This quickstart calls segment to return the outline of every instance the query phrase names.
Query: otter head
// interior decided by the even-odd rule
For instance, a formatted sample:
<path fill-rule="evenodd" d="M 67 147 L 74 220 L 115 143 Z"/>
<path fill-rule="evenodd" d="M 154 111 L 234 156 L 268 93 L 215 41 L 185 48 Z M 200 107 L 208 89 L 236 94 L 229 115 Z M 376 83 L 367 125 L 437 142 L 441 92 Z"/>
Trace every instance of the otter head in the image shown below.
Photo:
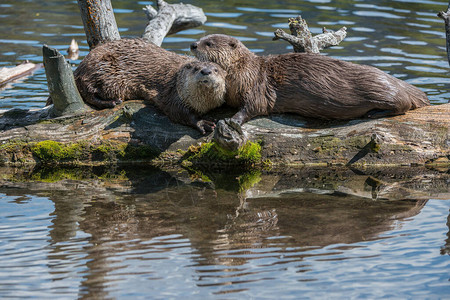
<path fill-rule="evenodd" d="M 221 67 L 216 64 L 209 62 L 191 61 L 182 66 L 177 77 L 177 91 L 183 103 L 198 113 L 203 114 L 210 110 L 220 106 L 225 102 L 224 98 L 225 94 L 225 82 L 226 72 Z"/>
<path fill-rule="evenodd" d="M 221 34 L 212 34 L 214 35 L 209 35 L 202 38 L 198 41 L 191 44 L 190 48 L 192 53 L 201 61 L 210 61 L 216 63 L 226 70 L 233 66 L 243 57 L 251 56 L 254 54 L 244 46 L 240 41 L 233 37 Z"/>

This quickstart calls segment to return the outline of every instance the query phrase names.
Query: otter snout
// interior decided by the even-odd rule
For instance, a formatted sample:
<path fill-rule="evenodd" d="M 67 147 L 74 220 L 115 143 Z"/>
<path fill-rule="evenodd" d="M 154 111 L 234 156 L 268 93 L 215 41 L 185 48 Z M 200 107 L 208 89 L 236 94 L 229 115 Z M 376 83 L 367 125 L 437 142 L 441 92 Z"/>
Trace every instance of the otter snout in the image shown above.
<path fill-rule="evenodd" d="M 195 42 L 191 44 L 190 47 L 191 50 L 196 50 L 198 46 L 198 42 Z"/>
<path fill-rule="evenodd" d="M 200 74 L 207 76 L 205 75 L 209 75 L 213 72 L 212 71 L 210 68 L 204 68 L 200 71 L 202 73 Z"/>

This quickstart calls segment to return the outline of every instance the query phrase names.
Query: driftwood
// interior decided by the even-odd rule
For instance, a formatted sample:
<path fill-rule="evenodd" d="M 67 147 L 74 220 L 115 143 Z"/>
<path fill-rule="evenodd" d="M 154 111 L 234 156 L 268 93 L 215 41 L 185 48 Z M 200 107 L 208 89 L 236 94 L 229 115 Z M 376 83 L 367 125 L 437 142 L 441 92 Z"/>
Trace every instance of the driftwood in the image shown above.
<path fill-rule="evenodd" d="M 9 68 L 5 67 L 0 69 L 0 87 L 1 87 L 12 81 L 25 76 L 32 74 L 35 70 L 39 69 L 42 65 L 38 64 L 35 64 L 27 61 L 14 67 Z"/>
<path fill-rule="evenodd" d="M 324 26 L 323 33 L 312 37 L 312 35 L 305 20 L 300 16 L 289 19 L 289 26 L 291 34 L 285 33 L 282 29 L 278 29 L 274 32 L 274 36 L 273 40 L 278 40 L 280 39 L 288 41 L 293 47 L 295 52 L 320 53 L 320 50 L 337 45 L 347 36 L 346 27 L 343 27 L 336 32 L 328 31 Z"/>
<path fill-rule="evenodd" d="M 201 8 L 187 4 L 169 4 L 162 0 L 158 0 L 156 4 L 157 4 L 158 11 L 151 6 L 150 5 L 144 8 L 146 14 L 149 21 L 142 37 L 160 47 L 165 36 L 171 34 L 184 30 L 202 25 L 206 22 L 206 17 Z"/>

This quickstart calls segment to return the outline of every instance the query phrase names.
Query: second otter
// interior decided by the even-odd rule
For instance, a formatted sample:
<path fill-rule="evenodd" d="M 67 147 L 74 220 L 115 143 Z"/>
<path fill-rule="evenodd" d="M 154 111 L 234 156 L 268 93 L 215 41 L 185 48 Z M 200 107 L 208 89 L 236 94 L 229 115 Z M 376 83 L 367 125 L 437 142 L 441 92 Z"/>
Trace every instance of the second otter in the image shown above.
<path fill-rule="evenodd" d="M 429 101 L 424 92 L 409 84 L 385 73 L 374 67 L 354 64 L 318 54 L 296 53 L 268 56 L 258 56 L 253 53 L 238 40 L 229 36 L 218 34 L 202 37 L 198 42 L 191 44 L 191 50 L 198 59 L 217 63 L 227 72 L 226 82 L 227 86 L 226 102 L 230 105 L 241 109 L 231 119 L 241 124 L 256 116 L 286 112 L 298 114 L 307 117 L 330 119 L 351 119 L 365 116 L 374 117 L 402 114 L 409 110 L 428 105 Z"/>
<path fill-rule="evenodd" d="M 104 108 L 113 107 L 124 100 L 137 99 L 142 99 L 150 101 L 169 117 L 172 121 L 190 126 L 197 129 L 201 132 L 210 131 L 214 128 L 214 123 L 206 120 L 202 120 L 197 117 L 224 103 L 225 87 L 225 72 L 216 64 L 209 62 L 201 62 L 188 57 L 172 53 L 141 39 L 123 39 L 99 45 L 93 49 L 82 61 L 74 73 L 76 83 L 79 91 L 85 102 L 98 108 Z"/>

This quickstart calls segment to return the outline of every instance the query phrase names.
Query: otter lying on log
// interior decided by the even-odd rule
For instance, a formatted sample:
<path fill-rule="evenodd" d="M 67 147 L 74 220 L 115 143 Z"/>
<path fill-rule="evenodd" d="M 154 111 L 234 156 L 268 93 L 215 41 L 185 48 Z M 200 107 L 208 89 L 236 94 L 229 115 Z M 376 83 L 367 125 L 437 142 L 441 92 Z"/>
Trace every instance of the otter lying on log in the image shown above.
<path fill-rule="evenodd" d="M 376 68 L 347 62 L 321 55 L 305 53 L 295 53 L 266 56 L 257 56 L 238 40 L 230 36 L 219 34 L 212 34 L 204 37 L 191 45 L 191 50 L 196 57 L 202 61 L 209 61 L 219 64 L 227 73 L 226 82 L 227 88 L 226 101 L 229 105 L 240 109 L 231 119 L 241 125 L 253 117 L 275 113 L 293 113 L 308 117 L 327 119 L 350 119 L 362 117 L 378 117 L 402 114 L 409 110 L 429 105 L 429 101 L 424 92 L 405 82 L 387 74 Z"/>
<path fill-rule="evenodd" d="M 76 85 L 84 101 L 97 108 L 111 108 L 125 100 L 138 99 L 143 99 L 151 102 L 174 122 L 188 125 L 199 130 L 203 135 L 207 131 L 212 131 L 215 126 L 214 122 L 199 119 L 198 116 L 223 104 L 225 92 L 225 79 L 226 73 L 216 64 L 209 62 L 203 62 L 167 51 L 153 44 L 142 39 L 122 39 L 102 44 L 93 49 L 82 61 L 74 73 Z"/>

